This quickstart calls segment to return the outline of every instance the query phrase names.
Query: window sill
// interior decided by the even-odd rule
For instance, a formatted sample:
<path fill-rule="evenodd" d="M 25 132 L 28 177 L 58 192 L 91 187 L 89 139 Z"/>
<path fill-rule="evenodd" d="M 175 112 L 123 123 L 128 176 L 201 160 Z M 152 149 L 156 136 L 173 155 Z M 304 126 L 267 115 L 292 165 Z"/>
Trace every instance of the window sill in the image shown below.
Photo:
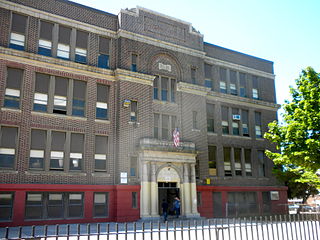
<path fill-rule="evenodd" d="M 99 172 L 95 172 L 90 174 L 94 177 L 111 177 L 111 174 L 106 172 L 101 172 L 103 171 Z"/>
<path fill-rule="evenodd" d="M 200 134 L 201 130 L 199 129 L 192 129 L 193 132 L 199 132 Z"/>
<path fill-rule="evenodd" d="M 134 125 L 139 126 L 140 124 L 140 122 L 134 121 L 129 121 L 128 124 L 130 125 Z"/>
<path fill-rule="evenodd" d="M 71 172 L 57 171 L 52 170 L 50 171 L 38 171 L 40 170 L 36 171 L 37 170 L 33 171 L 31 170 L 29 171 L 25 171 L 25 174 L 28 175 L 56 175 L 73 176 L 87 176 L 87 173 L 81 172 L 77 172 L 69 171 Z"/>
<path fill-rule="evenodd" d="M 18 174 L 18 171 L 12 169 L 8 169 L 2 168 L 1 170 L 0 168 L 0 173 L 14 174 Z"/>
<path fill-rule="evenodd" d="M 252 140 L 252 138 L 250 137 L 245 136 L 233 135 L 222 134 L 223 137 L 228 137 L 242 139 Z"/>
<path fill-rule="evenodd" d="M 95 118 L 95 122 L 101 123 L 110 124 L 110 120 L 96 119 Z"/>
<path fill-rule="evenodd" d="M 22 111 L 19 109 L 10 108 L 2 107 L 1 110 L 4 111 L 9 111 L 21 113 Z"/>
<path fill-rule="evenodd" d="M 73 119 L 78 120 L 82 120 L 84 121 L 89 120 L 87 118 L 83 117 L 74 116 L 59 114 L 52 113 L 42 112 L 32 111 L 31 114 L 43 116 L 52 117 L 59 117 Z"/>
<path fill-rule="evenodd" d="M 153 103 L 159 104 L 166 105 L 178 106 L 179 105 L 175 102 L 165 101 L 154 99 L 153 98 Z"/>
<path fill-rule="evenodd" d="M 210 136 L 218 136 L 218 134 L 214 132 L 207 132 L 207 135 Z"/>

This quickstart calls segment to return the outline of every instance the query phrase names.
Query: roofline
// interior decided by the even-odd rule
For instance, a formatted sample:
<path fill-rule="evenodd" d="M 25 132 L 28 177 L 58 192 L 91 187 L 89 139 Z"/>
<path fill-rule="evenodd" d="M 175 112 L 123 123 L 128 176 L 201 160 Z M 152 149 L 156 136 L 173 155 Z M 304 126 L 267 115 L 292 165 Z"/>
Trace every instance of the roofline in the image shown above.
<path fill-rule="evenodd" d="M 117 18 L 119 17 L 115 14 L 111 13 L 95 8 L 91 7 L 78 3 L 74 2 L 70 0 L 58 0 L 58 1 L 67 3 L 68 4 L 76 5 L 77 6 L 88 9 L 89 10 L 97 12 L 103 14 L 107 15 Z"/>
<path fill-rule="evenodd" d="M 250 57 L 251 57 L 262 60 L 263 61 L 268 62 L 273 64 L 274 63 L 273 61 L 258 57 L 248 54 L 238 51 L 223 47 L 210 43 L 204 41 L 203 44 L 205 45 L 209 45 L 213 46 L 229 51 L 240 54 Z"/>

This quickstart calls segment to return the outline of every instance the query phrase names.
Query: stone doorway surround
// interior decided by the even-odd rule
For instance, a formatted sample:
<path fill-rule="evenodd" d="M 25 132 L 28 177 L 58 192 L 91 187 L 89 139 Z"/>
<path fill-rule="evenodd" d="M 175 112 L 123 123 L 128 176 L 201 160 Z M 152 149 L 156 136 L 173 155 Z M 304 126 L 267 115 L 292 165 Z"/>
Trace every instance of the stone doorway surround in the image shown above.
<path fill-rule="evenodd" d="M 200 217 L 197 208 L 196 181 L 195 176 L 196 152 L 194 143 L 182 142 L 179 147 L 174 147 L 172 142 L 149 138 L 144 138 L 140 140 L 139 159 L 141 185 L 140 212 L 140 217 L 143 219 L 156 219 L 160 217 L 159 215 L 158 186 L 158 182 L 176 182 L 177 186 L 180 190 L 181 210 L 181 216 L 188 218 Z"/>

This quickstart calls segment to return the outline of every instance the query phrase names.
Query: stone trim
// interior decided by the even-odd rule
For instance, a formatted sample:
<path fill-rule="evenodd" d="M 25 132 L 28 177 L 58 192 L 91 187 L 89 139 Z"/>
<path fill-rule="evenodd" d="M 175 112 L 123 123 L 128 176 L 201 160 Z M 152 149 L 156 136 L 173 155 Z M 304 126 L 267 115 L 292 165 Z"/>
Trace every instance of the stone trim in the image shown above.
<path fill-rule="evenodd" d="M 151 86 L 153 86 L 153 81 L 155 77 L 156 76 L 144 74 L 127 70 L 121 69 L 117 69 L 114 71 L 116 79 L 120 81 L 126 81 L 143 84 Z"/>

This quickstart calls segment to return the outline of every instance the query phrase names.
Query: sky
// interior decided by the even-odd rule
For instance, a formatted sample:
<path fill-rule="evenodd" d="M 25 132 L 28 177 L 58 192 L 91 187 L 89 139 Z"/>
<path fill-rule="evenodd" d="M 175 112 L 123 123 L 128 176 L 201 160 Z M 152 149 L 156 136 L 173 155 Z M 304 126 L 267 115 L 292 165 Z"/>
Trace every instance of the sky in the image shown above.
<path fill-rule="evenodd" d="M 309 66 L 313 67 L 317 72 L 320 72 L 320 0 L 207 0 L 163 0 L 159 1 L 147 0 L 72 0 L 75 2 L 117 15 L 121 9 L 132 8 L 139 6 L 176 18 L 183 20 L 192 24 L 194 28 L 204 35 L 204 41 L 226 48 L 258 57 L 269 60 L 274 62 L 275 81 L 277 94 L 277 102 L 282 105 L 285 99 L 290 99 L 289 90 L 289 86 L 295 86 L 295 80 L 299 77 L 301 70 Z"/>

